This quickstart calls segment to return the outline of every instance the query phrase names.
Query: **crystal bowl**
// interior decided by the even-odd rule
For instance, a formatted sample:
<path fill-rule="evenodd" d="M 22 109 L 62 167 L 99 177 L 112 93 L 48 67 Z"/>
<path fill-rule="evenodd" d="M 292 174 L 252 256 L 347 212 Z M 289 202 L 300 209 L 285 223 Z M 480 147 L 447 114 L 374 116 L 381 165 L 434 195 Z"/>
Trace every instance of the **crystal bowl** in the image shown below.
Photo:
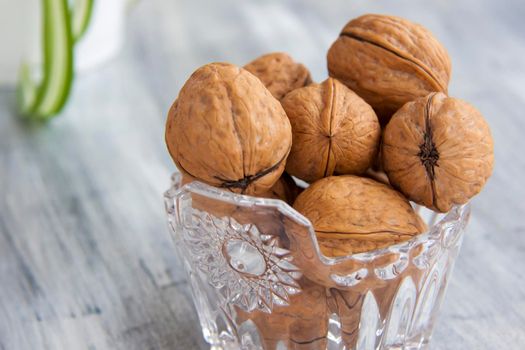
<path fill-rule="evenodd" d="M 429 227 L 428 231 L 406 242 L 370 252 L 334 258 L 323 256 L 319 248 L 314 230 L 309 220 L 281 200 L 258 198 L 236 194 L 197 182 L 181 186 L 179 173 L 172 176 L 172 187 L 164 193 L 170 231 L 177 251 L 186 271 L 204 337 L 212 349 L 275 350 L 293 349 L 368 350 L 380 349 L 401 350 L 427 349 L 454 262 L 460 248 L 463 234 L 470 212 L 469 205 L 456 206 L 448 214 L 440 214 L 415 206 Z"/>

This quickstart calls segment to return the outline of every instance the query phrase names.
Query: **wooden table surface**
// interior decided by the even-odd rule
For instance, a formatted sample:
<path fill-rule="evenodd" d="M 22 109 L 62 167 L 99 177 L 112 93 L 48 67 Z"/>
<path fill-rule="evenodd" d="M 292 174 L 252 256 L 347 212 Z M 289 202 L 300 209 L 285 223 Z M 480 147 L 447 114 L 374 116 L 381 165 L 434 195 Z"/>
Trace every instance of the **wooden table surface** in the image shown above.
<path fill-rule="evenodd" d="M 447 47 L 454 63 L 450 94 L 475 103 L 491 124 L 495 140 L 496 166 L 493 176 L 483 193 L 474 200 L 472 218 L 432 343 L 433 350 L 466 349 L 523 349 L 525 345 L 525 223 L 525 187 L 521 181 L 525 168 L 525 30 L 525 5 L 521 0 L 499 1 L 480 0 L 452 1 L 256 1 L 151 0 L 138 2 L 129 15 L 126 45 L 117 59 L 77 78 L 70 102 L 62 115 L 46 126 L 24 125 L 13 114 L 14 90 L 7 88 L 0 89 L 0 350 L 76 349 L 205 349 L 186 281 L 175 256 L 166 227 L 162 196 L 174 167 L 162 142 L 165 113 L 186 78 L 199 66 L 211 61 L 230 61 L 240 65 L 265 52 L 283 50 L 310 68 L 316 81 L 326 78 L 325 53 L 347 19 L 369 12 L 396 14 L 426 24 Z"/>

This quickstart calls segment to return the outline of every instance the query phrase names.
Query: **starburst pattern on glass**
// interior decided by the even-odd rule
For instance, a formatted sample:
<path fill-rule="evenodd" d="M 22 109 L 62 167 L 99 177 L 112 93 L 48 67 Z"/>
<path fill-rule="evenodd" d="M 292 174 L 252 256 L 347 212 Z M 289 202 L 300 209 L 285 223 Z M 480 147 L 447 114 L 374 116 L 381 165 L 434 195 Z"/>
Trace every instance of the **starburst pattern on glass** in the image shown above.
<path fill-rule="evenodd" d="M 174 175 L 172 187 L 165 193 L 166 209 L 175 246 L 187 272 L 204 337 L 213 350 L 250 350 L 297 349 L 296 336 L 310 331 L 323 336 L 317 339 L 320 350 L 396 350 L 400 349 L 427 350 L 451 272 L 462 241 L 463 233 L 470 214 L 469 205 L 454 207 L 448 214 L 439 214 L 420 207 L 415 208 L 428 225 L 428 231 L 406 242 L 369 252 L 331 259 L 321 255 L 314 230 L 310 222 L 282 201 L 238 195 L 196 182 L 180 187 L 180 175 Z M 300 291 L 299 282 L 317 276 L 314 271 L 323 271 L 321 282 L 331 284 L 324 290 L 328 307 L 325 317 L 310 312 L 310 305 L 298 306 L 302 301 L 301 295 L 289 298 Z M 264 332 L 269 327 L 282 324 L 283 316 L 287 320 L 294 319 L 292 323 L 283 324 L 283 332 Z M 328 298 L 334 288 L 339 291 L 337 299 Z"/>
<path fill-rule="evenodd" d="M 195 265 L 208 276 L 208 281 L 213 287 L 218 289 L 227 302 L 238 306 L 245 311 L 259 310 L 270 313 L 274 305 L 284 306 L 288 305 L 289 296 L 300 292 L 300 286 L 296 281 L 302 275 L 298 268 L 291 262 L 293 258 L 288 250 L 279 247 L 278 238 L 274 236 L 262 234 L 254 224 L 241 225 L 234 219 L 230 217 L 219 218 L 197 209 L 192 209 L 192 221 L 194 225 L 193 230 L 187 230 L 184 239 L 191 253 L 191 257 Z"/>

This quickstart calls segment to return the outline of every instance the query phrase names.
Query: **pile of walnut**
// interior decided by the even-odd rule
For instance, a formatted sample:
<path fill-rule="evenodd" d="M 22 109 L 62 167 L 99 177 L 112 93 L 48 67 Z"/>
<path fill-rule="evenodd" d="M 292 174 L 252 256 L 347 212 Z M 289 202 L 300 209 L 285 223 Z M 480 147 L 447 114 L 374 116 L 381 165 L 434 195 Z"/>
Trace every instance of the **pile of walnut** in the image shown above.
<path fill-rule="evenodd" d="M 237 193 L 285 200 L 313 223 L 322 252 L 328 256 L 340 256 L 376 249 L 407 240 L 427 229 L 410 204 L 409 200 L 439 212 L 447 212 L 455 205 L 464 204 L 481 190 L 491 173 L 493 165 L 493 143 L 489 127 L 480 113 L 470 104 L 446 95 L 452 67 L 446 50 L 426 28 L 400 18 L 380 15 L 365 15 L 349 22 L 329 49 L 327 57 L 329 79 L 313 84 L 308 70 L 284 53 L 274 53 L 262 56 L 242 68 L 226 63 L 211 63 L 196 70 L 185 84 L 169 112 L 166 128 L 166 141 L 170 154 L 187 181 L 196 180 Z M 290 175 L 312 184 L 302 194 Z"/>

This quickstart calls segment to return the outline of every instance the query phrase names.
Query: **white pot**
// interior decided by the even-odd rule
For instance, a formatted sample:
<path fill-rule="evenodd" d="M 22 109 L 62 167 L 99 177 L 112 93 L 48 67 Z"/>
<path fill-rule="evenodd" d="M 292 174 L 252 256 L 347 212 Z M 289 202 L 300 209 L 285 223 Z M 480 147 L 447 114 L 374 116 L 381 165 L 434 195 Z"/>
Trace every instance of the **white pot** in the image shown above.
<path fill-rule="evenodd" d="M 41 0 L 0 0 L 0 44 L 0 85 L 11 85 L 16 83 L 19 68 L 22 60 L 26 60 L 33 64 L 37 65 L 41 63 L 42 42 L 41 23 Z M 81 72 L 108 60 L 117 54 L 122 46 L 124 35 L 124 21 L 127 0 L 94 0 L 94 5 L 91 20 L 84 35 L 75 46 L 75 71 Z"/>

